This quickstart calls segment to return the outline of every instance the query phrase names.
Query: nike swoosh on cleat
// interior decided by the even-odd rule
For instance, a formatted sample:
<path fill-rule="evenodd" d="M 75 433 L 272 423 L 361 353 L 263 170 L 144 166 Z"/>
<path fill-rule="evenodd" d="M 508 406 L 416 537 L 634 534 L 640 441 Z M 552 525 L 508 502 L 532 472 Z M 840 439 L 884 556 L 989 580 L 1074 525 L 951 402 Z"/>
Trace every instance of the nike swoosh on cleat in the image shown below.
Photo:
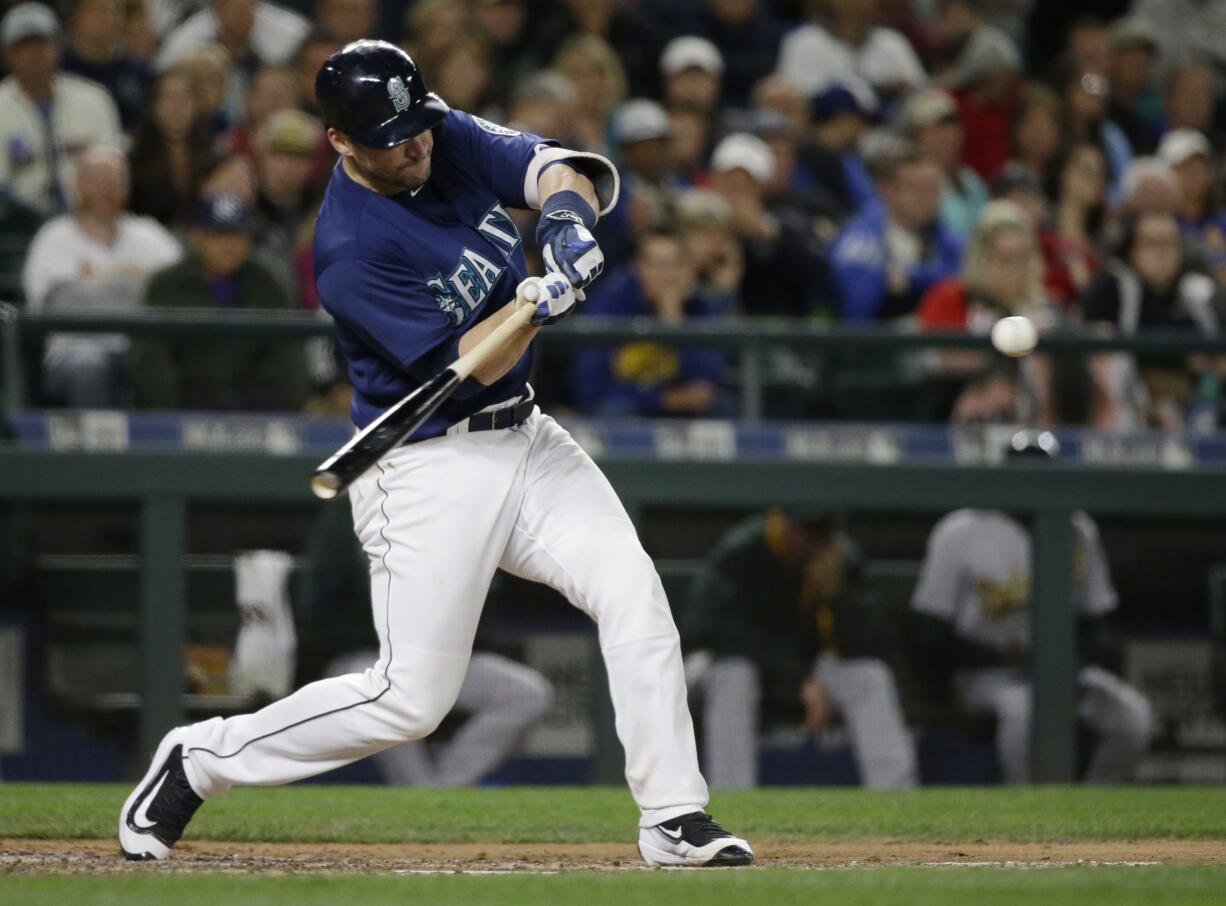
<path fill-rule="evenodd" d="M 149 805 L 153 801 L 169 774 L 169 770 L 165 770 L 149 794 L 145 797 L 132 817 L 130 824 L 136 831 L 149 831 L 156 827 L 156 822 L 145 824 L 148 819 L 147 813 Z"/>
<path fill-rule="evenodd" d="M 675 840 L 680 841 L 682 838 L 682 830 L 679 828 L 674 831 L 668 829 L 661 826 L 658 829 L 667 836 Z"/>

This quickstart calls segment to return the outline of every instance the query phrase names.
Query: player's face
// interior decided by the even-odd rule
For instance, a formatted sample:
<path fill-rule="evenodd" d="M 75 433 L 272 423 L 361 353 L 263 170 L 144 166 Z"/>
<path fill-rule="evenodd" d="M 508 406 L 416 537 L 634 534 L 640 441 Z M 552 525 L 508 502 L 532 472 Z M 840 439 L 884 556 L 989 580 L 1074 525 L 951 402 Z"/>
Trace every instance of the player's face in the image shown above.
<path fill-rule="evenodd" d="M 369 187 L 384 194 L 397 194 L 419 188 L 428 180 L 431 170 L 431 157 L 433 146 L 433 133 L 429 129 L 400 144 L 388 149 L 372 149 L 350 142 L 345 142 L 348 153 L 342 151 Z"/>

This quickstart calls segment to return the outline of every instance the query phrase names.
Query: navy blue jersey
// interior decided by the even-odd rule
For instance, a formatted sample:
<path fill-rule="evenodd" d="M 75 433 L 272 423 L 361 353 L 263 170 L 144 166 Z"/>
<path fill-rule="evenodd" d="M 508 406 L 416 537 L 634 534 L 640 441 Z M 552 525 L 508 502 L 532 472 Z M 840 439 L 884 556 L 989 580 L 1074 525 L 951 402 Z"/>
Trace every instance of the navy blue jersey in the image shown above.
<path fill-rule="evenodd" d="M 321 304 L 335 319 L 338 339 L 354 390 L 352 417 L 359 429 L 457 358 L 459 338 L 474 325 L 513 301 L 517 284 L 528 275 L 520 237 L 505 208 L 537 207 L 535 179 L 543 159 L 559 154 L 544 151 L 557 143 L 509 130 L 453 108 L 436 130 L 430 179 L 417 192 L 383 196 L 354 182 L 337 162 L 318 216 L 314 241 L 314 271 Z M 530 348 L 507 374 L 488 387 L 470 378 L 413 437 L 432 437 L 483 408 L 523 394 L 533 355 Z"/>

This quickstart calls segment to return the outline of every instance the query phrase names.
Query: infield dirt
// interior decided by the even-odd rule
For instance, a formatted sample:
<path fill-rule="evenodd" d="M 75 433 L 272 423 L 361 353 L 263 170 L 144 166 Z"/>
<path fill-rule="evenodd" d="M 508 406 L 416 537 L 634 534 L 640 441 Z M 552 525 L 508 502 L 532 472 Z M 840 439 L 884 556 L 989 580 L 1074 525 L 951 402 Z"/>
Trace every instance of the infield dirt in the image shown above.
<path fill-rule="evenodd" d="M 644 869 L 633 843 L 403 843 L 244 843 L 198 840 L 181 842 L 167 863 L 133 863 L 120 858 L 115 840 L 22 839 L 0 839 L 0 873 L 113 873 L 143 871 L 250 873 L 340 873 L 558 871 L 592 870 L 619 871 Z M 1226 863 L 1226 842 L 1219 840 L 1157 840 L 1042 842 L 964 841 L 934 842 L 876 839 L 832 842 L 756 841 L 757 865 L 767 867 L 838 867 L 862 865 L 1000 864 L 1033 865 L 1147 863 L 1178 864 Z"/>

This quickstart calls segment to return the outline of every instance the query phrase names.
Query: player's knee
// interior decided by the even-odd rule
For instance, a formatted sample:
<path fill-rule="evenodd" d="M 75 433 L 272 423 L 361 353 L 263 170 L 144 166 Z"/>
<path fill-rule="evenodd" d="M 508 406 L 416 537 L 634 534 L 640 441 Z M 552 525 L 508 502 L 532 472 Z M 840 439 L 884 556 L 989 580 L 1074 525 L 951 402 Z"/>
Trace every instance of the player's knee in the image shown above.
<path fill-rule="evenodd" d="M 1151 704 L 1137 692 L 1126 701 L 1121 702 L 1111 736 L 1117 738 L 1121 744 L 1133 751 L 1142 752 L 1148 748 L 1154 732 L 1154 719 Z"/>
<path fill-rule="evenodd" d="M 708 688 L 716 695 L 733 691 L 745 696 L 756 698 L 760 693 L 761 678 L 759 668 L 750 658 L 736 656 L 724 656 L 715 658 L 708 671 Z"/>
<path fill-rule="evenodd" d="M 555 700 L 555 691 L 552 683 L 543 675 L 534 672 L 526 677 L 519 695 L 520 708 L 526 723 L 533 724 L 543 719 L 552 707 Z"/>
<path fill-rule="evenodd" d="M 893 673 L 884 662 L 873 658 L 865 658 L 848 665 L 849 692 L 852 698 L 862 701 L 894 696 L 895 685 Z"/>
<path fill-rule="evenodd" d="M 995 709 L 999 719 L 1012 722 L 1017 721 L 1026 721 L 1030 720 L 1032 696 L 1029 689 L 1026 685 L 1001 689 L 994 698 Z"/>

